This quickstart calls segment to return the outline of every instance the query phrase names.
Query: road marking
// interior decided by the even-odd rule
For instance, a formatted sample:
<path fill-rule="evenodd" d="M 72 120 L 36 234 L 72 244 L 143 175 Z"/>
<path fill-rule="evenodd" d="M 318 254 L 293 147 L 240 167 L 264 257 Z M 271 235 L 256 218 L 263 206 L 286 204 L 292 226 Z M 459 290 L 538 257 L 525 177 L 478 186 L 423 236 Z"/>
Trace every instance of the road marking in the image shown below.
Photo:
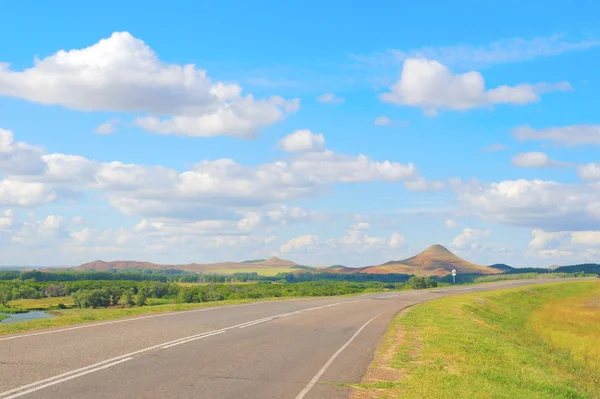
<path fill-rule="evenodd" d="M 112 324 L 134 321 L 145 319 L 177 315 L 184 313 L 195 313 L 213 310 L 255 305 L 266 303 L 268 302 L 254 302 L 256 303 L 212 307 L 200 309 L 179 311 L 143 316 L 122 319 L 104 322 L 81 325 L 72 327 L 55 330 L 45 331 L 34 333 L 4 337 L 0 338 L 0 341 L 2 341 L 23 338 L 34 336 L 57 333 L 62 332 L 86 328 L 88 328 Z"/>
<path fill-rule="evenodd" d="M 313 378 L 306 386 L 298 395 L 295 399 L 303 399 L 306 395 L 318 381 L 328 368 L 344 349 L 351 344 L 354 339 L 359 335 L 362 330 L 376 318 L 380 316 L 379 314 L 368 321 L 356 331 L 356 333 L 333 355 L 317 373 Z"/>
<path fill-rule="evenodd" d="M 129 360 L 135 355 L 156 349 L 166 349 L 181 344 L 191 342 L 196 340 L 223 333 L 229 330 L 246 326 L 257 324 L 261 322 L 270 321 L 279 318 L 287 317 L 301 313 L 307 312 L 339 305 L 359 301 L 347 301 L 310 308 L 302 309 L 296 311 L 283 313 L 265 318 L 254 320 L 215 330 L 204 332 L 155 345 L 122 355 L 58 375 L 19 387 L 0 393 L 0 399 L 9 399 L 24 395 L 23 390 L 28 388 L 35 387 L 30 390 L 26 391 L 26 393 L 32 392 L 54 384 L 59 382 L 66 381 L 77 376 L 84 375 L 94 371 L 109 367 L 104 367 L 108 363 L 112 365 L 119 363 L 125 359 Z M 16 392 L 20 392 L 14 396 L 5 396 Z M 244 305 L 234 305 L 238 307 Z"/>
<path fill-rule="evenodd" d="M 111 367 L 125 362 L 133 359 L 133 357 L 129 357 L 110 363 L 106 364 L 102 366 L 90 369 L 61 379 L 57 379 L 53 378 L 51 382 L 43 385 L 39 385 L 31 389 L 17 393 L 13 395 L 2 398 L 5 399 L 13 399 L 57 384 L 85 375 Z M 3 395 L 12 391 L 9 391 L 2 394 Z"/>
<path fill-rule="evenodd" d="M 227 332 L 225 331 L 216 331 L 216 332 L 189 339 L 178 342 L 165 346 L 162 347 L 162 349 L 166 349 L 182 344 L 201 339 L 220 334 Z"/>

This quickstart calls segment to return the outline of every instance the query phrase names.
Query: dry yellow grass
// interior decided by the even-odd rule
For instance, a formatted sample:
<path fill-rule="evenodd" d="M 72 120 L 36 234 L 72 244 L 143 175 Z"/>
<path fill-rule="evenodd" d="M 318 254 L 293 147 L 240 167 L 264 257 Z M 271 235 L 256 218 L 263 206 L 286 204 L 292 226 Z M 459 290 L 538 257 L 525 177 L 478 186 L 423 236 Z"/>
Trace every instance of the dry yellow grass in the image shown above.
<path fill-rule="evenodd" d="M 593 368 L 600 374 L 600 285 L 597 290 L 589 295 L 563 300 L 552 301 L 541 308 L 532 315 L 530 324 L 533 330 L 541 336 L 553 347 L 569 351 L 573 357 L 587 366 Z"/>

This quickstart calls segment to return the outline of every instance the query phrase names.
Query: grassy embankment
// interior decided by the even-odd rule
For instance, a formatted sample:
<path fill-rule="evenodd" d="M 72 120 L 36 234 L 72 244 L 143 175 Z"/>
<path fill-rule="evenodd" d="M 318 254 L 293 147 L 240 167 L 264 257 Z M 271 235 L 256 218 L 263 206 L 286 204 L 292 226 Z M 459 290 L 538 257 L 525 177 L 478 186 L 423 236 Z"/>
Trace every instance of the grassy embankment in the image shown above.
<path fill-rule="evenodd" d="M 356 399 L 383 398 L 600 398 L 600 283 L 587 281 L 581 282 L 557 283 L 484 293 L 470 294 L 440 299 L 417 306 L 397 316 L 382 340 L 377 354 L 362 384 L 356 386 L 353 394 Z"/>

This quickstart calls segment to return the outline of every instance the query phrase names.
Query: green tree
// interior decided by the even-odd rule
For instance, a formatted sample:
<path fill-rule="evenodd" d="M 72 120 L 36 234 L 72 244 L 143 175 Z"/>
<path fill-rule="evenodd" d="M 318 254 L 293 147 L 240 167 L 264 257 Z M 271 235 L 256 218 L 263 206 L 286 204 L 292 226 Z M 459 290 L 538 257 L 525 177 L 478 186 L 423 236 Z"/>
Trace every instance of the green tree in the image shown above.
<path fill-rule="evenodd" d="M 132 307 L 135 306 L 136 302 L 134 296 L 133 288 L 128 290 L 126 290 L 124 294 L 125 296 L 125 300 L 126 304 L 128 307 Z"/>
<path fill-rule="evenodd" d="M 9 301 L 12 299 L 12 291 L 9 286 L 5 285 L 0 285 L 0 304 L 3 306 L 7 306 Z"/>

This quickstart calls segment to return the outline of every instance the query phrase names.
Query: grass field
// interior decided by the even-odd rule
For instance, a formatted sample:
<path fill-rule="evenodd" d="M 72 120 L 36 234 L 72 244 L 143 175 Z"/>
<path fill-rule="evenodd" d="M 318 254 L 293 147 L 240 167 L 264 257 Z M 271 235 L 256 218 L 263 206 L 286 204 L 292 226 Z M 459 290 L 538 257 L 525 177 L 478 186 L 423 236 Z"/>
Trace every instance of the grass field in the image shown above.
<path fill-rule="evenodd" d="M 600 398 L 600 283 L 587 281 L 551 284 L 445 298 L 419 305 L 396 317 L 382 341 L 377 354 L 362 384 L 357 386 L 353 393 L 354 399 L 382 398 Z"/>
<path fill-rule="evenodd" d="M 34 310 L 40 310 L 49 309 L 57 306 L 61 303 L 66 306 L 70 307 L 74 305 L 73 298 L 69 297 L 55 297 L 51 298 L 31 299 L 24 299 L 14 300 L 9 302 L 9 306 L 19 309 Z"/>

